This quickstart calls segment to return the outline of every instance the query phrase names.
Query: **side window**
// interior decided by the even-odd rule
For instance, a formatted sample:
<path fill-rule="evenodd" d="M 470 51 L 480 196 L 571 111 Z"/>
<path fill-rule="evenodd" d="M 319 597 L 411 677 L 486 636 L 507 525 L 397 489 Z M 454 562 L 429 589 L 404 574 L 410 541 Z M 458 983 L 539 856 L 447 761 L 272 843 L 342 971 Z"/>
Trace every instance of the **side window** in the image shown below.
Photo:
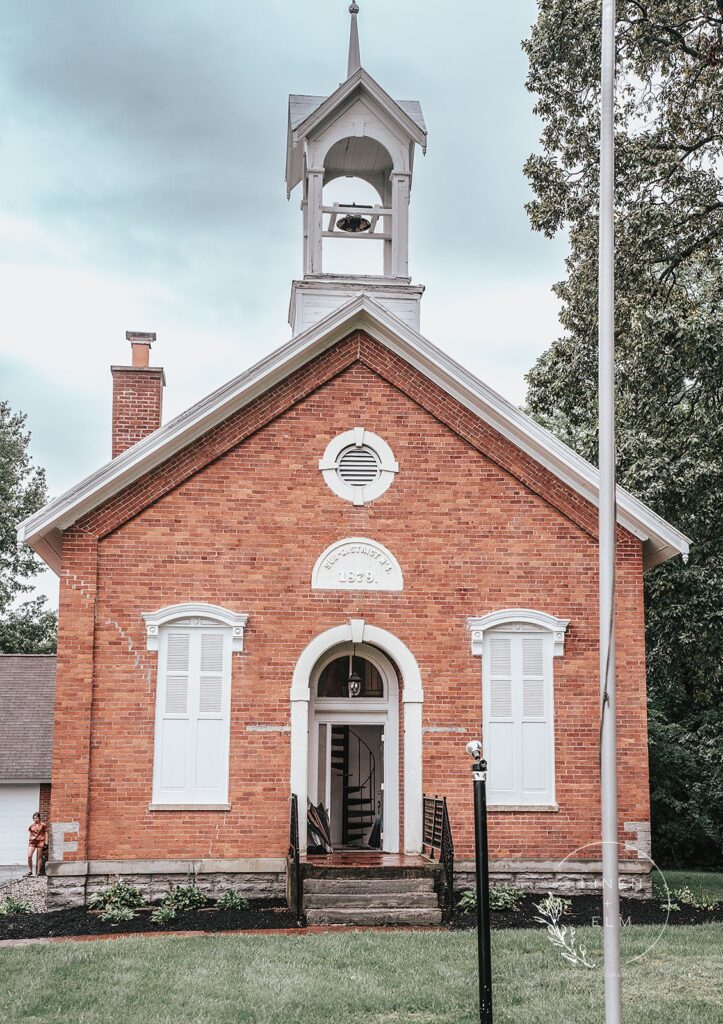
<path fill-rule="evenodd" d="M 158 634 L 158 678 L 156 712 L 153 804 L 222 804 L 228 801 L 228 772 L 231 674 L 231 629 L 220 625 L 190 625 L 170 623 L 160 628 Z"/>
<path fill-rule="evenodd" d="M 501 628 L 487 632 L 484 639 L 483 666 L 483 697 L 484 737 L 490 765 L 489 782 L 489 799 L 491 804 L 516 805 L 549 805 L 555 803 L 553 689 L 552 680 L 553 636 L 544 632 L 507 632 Z"/>

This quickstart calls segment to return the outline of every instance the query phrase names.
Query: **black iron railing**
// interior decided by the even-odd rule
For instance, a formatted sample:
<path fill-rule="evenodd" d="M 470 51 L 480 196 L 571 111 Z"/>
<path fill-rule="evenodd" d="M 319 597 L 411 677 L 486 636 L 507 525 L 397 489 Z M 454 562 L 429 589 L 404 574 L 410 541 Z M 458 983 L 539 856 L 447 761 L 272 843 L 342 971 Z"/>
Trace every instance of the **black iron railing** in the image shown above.
<path fill-rule="evenodd" d="M 446 798 L 432 797 L 425 796 L 423 800 L 423 852 L 433 859 L 437 855 L 443 869 L 444 893 L 444 914 L 446 921 L 452 918 L 454 907 L 454 849 L 450 823 L 447 809 Z"/>
<path fill-rule="evenodd" d="M 300 858 L 299 837 L 298 799 L 296 794 L 291 794 L 290 807 L 290 824 L 289 845 L 287 867 L 287 901 L 290 908 L 294 912 L 299 925 L 303 924 L 303 891 Z"/>

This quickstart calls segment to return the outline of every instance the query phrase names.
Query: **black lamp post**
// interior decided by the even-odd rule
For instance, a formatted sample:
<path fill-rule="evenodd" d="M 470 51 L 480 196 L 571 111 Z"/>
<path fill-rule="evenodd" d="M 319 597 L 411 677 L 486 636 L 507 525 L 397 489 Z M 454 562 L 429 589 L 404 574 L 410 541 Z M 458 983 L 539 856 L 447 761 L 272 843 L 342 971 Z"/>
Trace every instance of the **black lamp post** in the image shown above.
<path fill-rule="evenodd" d="M 492 1000 L 490 917 L 489 894 L 489 872 L 486 799 L 486 783 L 487 763 L 482 757 L 482 744 L 478 741 L 471 741 L 466 748 L 473 760 L 472 771 L 474 799 L 477 903 L 477 929 L 480 1019 L 481 1024 L 492 1024 L 493 1019 Z"/>

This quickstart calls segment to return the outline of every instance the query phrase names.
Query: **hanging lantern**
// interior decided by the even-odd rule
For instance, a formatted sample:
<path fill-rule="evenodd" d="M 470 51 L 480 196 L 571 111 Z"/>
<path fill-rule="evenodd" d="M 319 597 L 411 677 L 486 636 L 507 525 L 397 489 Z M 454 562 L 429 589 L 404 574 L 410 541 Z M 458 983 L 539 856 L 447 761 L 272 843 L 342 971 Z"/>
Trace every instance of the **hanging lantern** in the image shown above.
<path fill-rule="evenodd" d="M 356 672 L 352 672 L 348 680 L 348 691 L 350 697 L 358 697 L 361 691 L 362 683 L 361 676 Z"/>
<path fill-rule="evenodd" d="M 361 691 L 362 683 L 361 675 L 354 670 L 353 663 L 355 648 L 353 644 L 352 651 L 349 656 L 349 676 L 347 681 L 348 693 L 350 698 L 358 697 Z"/>

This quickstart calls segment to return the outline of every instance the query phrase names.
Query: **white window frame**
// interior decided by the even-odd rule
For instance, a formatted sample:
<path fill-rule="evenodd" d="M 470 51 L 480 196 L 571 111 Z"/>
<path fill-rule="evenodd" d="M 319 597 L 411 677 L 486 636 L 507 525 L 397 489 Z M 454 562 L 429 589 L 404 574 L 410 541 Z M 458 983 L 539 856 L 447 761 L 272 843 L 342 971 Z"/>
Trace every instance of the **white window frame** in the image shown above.
<path fill-rule="evenodd" d="M 153 782 L 152 799 L 148 809 L 155 810 L 227 810 L 231 808 L 228 802 L 232 652 L 243 650 L 243 633 L 249 616 L 232 612 L 217 606 L 196 602 L 169 606 L 153 613 L 144 613 L 142 617 L 146 625 L 147 649 L 158 653 L 154 737 Z M 194 632 L 220 631 L 224 636 L 222 696 L 221 704 L 222 738 L 221 763 L 223 767 L 222 783 L 212 802 L 191 787 L 173 794 L 161 788 L 161 750 L 163 723 L 168 717 L 165 712 L 167 637 L 172 630 Z M 198 696 L 198 679 L 189 678 L 189 707 L 193 706 L 193 698 Z M 192 715 L 194 726 L 204 715 L 196 710 Z M 195 738 L 195 729 L 192 725 L 190 732 Z"/>
<path fill-rule="evenodd" d="M 491 694 L 490 641 L 491 637 L 507 637 L 513 640 L 532 636 L 543 637 L 543 670 L 546 736 L 545 749 L 547 789 L 535 794 L 525 792 L 522 783 L 522 735 L 525 722 L 522 703 L 521 674 L 517 651 L 521 644 L 513 644 L 512 651 L 513 688 L 512 693 L 512 714 L 508 720 L 513 728 L 513 767 L 516 783 L 513 791 L 495 792 L 492 765 L 488 785 L 488 805 L 499 810 L 559 810 L 556 800 L 555 755 L 554 657 L 563 656 L 566 631 L 570 620 L 562 619 L 531 609 L 504 609 L 482 617 L 467 619 L 467 625 L 471 634 L 472 654 L 482 658 L 483 743 L 485 751 L 490 749 Z"/>
<path fill-rule="evenodd" d="M 400 468 L 389 445 L 379 436 L 363 427 L 356 427 L 337 436 L 329 442 L 323 456 L 319 462 L 319 468 L 326 483 L 337 496 L 357 506 L 361 506 L 378 498 L 390 487 Z M 379 475 L 376 480 L 365 486 L 356 486 L 345 483 L 337 471 L 339 458 L 344 451 L 351 446 L 361 447 L 366 446 L 374 451 L 379 461 Z"/>

